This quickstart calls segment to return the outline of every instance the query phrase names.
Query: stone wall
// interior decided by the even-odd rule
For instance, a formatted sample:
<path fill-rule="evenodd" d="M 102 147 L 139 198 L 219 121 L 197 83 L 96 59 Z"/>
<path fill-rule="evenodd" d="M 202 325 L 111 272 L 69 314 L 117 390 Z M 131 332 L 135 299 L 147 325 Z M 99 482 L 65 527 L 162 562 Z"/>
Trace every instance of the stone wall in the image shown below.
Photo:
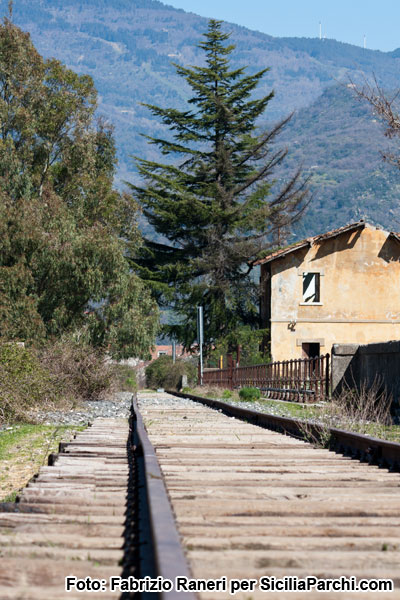
<path fill-rule="evenodd" d="M 343 386 L 354 388 L 359 388 L 363 385 L 371 386 L 377 381 L 393 398 L 393 408 L 397 415 L 400 411 L 400 340 L 365 345 L 349 344 L 334 344 L 332 348 L 332 385 L 333 393 L 339 393 Z"/>

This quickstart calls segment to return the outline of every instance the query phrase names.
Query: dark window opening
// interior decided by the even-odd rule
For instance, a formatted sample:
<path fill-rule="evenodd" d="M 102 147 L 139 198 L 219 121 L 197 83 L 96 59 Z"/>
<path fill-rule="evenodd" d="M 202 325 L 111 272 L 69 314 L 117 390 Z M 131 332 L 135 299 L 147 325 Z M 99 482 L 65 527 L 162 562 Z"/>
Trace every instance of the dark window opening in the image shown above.
<path fill-rule="evenodd" d="M 303 275 L 303 302 L 308 303 L 315 303 L 320 302 L 320 273 L 305 272 Z"/>

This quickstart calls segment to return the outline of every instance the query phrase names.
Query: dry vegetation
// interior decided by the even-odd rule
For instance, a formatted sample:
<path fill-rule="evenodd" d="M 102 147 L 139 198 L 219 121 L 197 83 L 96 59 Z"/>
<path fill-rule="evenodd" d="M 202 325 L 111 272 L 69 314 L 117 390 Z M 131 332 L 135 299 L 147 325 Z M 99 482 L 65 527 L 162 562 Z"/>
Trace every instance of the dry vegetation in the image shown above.
<path fill-rule="evenodd" d="M 117 382 L 117 370 L 114 365 L 105 362 L 104 356 L 91 347 L 69 339 L 65 339 L 38 349 L 33 347 L 25 348 L 13 343 L 0 343 L 0 423 L 28 422 L 31 410 L 71 409 L 83 400 L 98 400 L 115 389 Z"/>
<path fill-rule="evenodd" d="M 76 343 L 70 339 L 63 339 L 41 348 L 23 347 L 16 344 L 0 343 L 0 436 L 0 501 L 14 501 L 16 495 L 47 460 L 49 453 L 57 451 L 59 442 L 71 439 L 76 431 L 83 430 L 83 426 L 62 426 L 35 424 L 35 410 L 69 410 L 80 406 L 84 400 L 99 400 L 115 390 L 135 391 L 135 373 L 130 367 L 104 361 L 104 356 L 91 347 Z"/>
<path fill-rule="evenodd" d="M 321 427 L 321 435 L 319 441 L 311 434 L 309 429 L 305 425 L 304 430 L 308 438 L 319 445 L 328 445 L 331 428 L 338 428 L 393 441 L 400 441 L 400 427 L 393 424 L 390 410 L 391 398 L 384 389 L 380 381 L 376 379 L 371 386 L 363 385 L 358 390 L 348 387 L 343 388 L 340 394 L 334 397 L 331 402 L 324 404 L 314 419 Z"/>

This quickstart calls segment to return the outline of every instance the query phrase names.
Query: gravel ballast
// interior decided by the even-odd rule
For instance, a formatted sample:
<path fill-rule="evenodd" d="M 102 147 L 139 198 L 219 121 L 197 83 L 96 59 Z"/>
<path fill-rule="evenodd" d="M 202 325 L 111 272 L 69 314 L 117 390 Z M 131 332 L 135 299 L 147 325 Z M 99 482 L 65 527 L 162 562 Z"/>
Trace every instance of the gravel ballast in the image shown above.
<path fill-rule="evenodd" d="M 181 408 L 193 406 L 193 401 L 189 399 L 177 397 L 172 395 L 165 392 L 151 392 L 143 391 L 138 393 L 137 397 L 139 409 L 142 407 L 174 407 Z"/>
<path fill-rule="evenodd" d="M 43 424 L 56 425 L 77 425 L 86 424 L 93 421 L 96 417 L 109 418 L 128 418 L 130 411 L 132 392 L 117 392 L 112 400 L 85 401 L 78 408 L 68 411 L 55 410 L 49 411 L 38 411 L 33 414 L 36 421 Z M 179 407 L 183 408 L 193 406 L 193 401 L 189 399 L 181 398 L 174 396 L 164 392 L 140 391 L 138 394 L 138 406 L 143 408 L 155 406 L 164 407 Z M 266 412 L 265 406 L 257 402 L 238 402 L 233 403 L 244 408 L 250 408 L 257 411 Z M 278 407 L 275 411 L 269 407 L 267 412 L 280 415 L 285 414 L 284 407 Z"/>
<path fill-rule="evenodd" d="M 114 399 L 110 400 L 86 401 L 77 408 L 69 411 L 62 411 L 58 410 L 48 411 L 38 411 L 33 414 L 35 420 L 43 424 L 56 425 L 79 425 L 88 423 L 99 417 L 104 418 L 128 418 L 130 411 L 132 392 L 119 392 L 114 395 Z"/>

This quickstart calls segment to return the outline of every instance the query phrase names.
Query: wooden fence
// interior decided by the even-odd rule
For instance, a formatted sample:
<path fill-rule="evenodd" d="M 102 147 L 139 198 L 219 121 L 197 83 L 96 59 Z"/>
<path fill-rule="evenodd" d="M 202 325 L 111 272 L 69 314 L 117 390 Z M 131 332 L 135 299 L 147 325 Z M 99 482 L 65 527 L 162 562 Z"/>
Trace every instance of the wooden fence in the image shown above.
<path fill-rule="evenodd" d="M 205 369 L 203 375 L 203 384 L 231 389 L 249 386 L 257 387 L 266 392 L 269 396 L 277 399 L 304 402 L 314 402 L 323 400 L 330 395 L 330 356 L 327 354 L 316 358 L 296 359 L 252 366 L 236 367 L 232 364 L 225 369 Z"/>

